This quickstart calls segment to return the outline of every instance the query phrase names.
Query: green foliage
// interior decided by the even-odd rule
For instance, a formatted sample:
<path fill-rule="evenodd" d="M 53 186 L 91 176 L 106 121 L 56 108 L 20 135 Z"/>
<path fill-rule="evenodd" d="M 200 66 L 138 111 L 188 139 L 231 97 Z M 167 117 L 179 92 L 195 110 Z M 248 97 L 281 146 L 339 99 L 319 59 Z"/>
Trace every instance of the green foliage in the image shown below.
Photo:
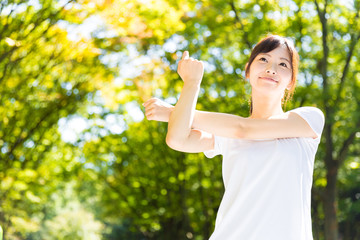
<path fill-rule="evenodd" d="M 40 8 L 24 2 L 1 2 L 1 8 L 0 75 L 0 80 L 2 87 L 0 91 L 0 117 L 1 121 L 0 138 L 1 151 L 0 156 L 0 202 L 0 223 L 4 228 L 6 238 L 24 238 L 39 231 L 43 221 L 47 220 L 54 208 L 49 197 L 76 174 L 75 168 L 79 165 L 75 158 L 79 152 L 76 148 L 61 141 L 57 125 L 59 119 L 80 110 L 83 105 L 88 99 L 88 94 L 96 89 L 96 85 L 107 81 L 110 71 L 102 65 L 98 57 L 99 53 L 90 40 L 82 39 L 73 42 L 68 39 L 66 30 L 61 28 L 57 23 L 64 15 L 65 6 L 61 6 L 56 2 L 46 1 L 40 4 Z"/>
<path fill-rule="evenodd" d="M 51 219 L 45 221 L 44 226 L 41 230 L 41 239 L 52 239 L 56 240 L 77 239 L 87 239 L 96 240 L 101 239 L 102 231 L 103 227 L 101 223 L 95 220 L 93 214 L 85 210 L 81 207 L 79 203 L 72 203 L 64 209 L 61 209 L 58 215 Z"/>
<path fill-rule="evenodd" d="M 116 221 L 120 218 L 131 219 L 133 224 L 129 230 L 142 232 L 146 237 L 165 238 L 175 236 L 182 239 L 188 231 L 194 233 L 200 232 L 204 227 L 204 223 L 212 226 L 214 217 L 223 192 L 221 178 L 221 174 L 218 170 L 220 166 L 220 161 L 208 163 L 202 155 L 188 155 L 172 151 L 164 143 L 166 129 L 164 124 L 151 123 L 147 124 L 131 124 L 131 130 L 118 136 L 107 136 L 101 139 L 87 143 L 84 147 L 85 157 L 95 166 L 102 166 L 99 168 L 87 169 L 82 184 L 90 185 L 95 184 L 97 189 L 101 190 L 102 194 L 98 200 L 102 203 L 101 214 L 110 217 Z"/>
<path fill-rule="evenodd" d="M 324 239 L 325 201 L 330 162 L 338 166 L 338 197 L 337 206 L 340 232 L 344 240 L 359 236 L 359 181 L 360 100 L 358 92 L 360 87 L 359 42 L 359 1 L 348 2 L 330 1 L 326 4 L 318 1 L 223 1 L 219 0 L 187 1 L 160 0 L 144 2 L 139 0 L 67 1 L 2 1 L 0 7 L 0 173 L 0 224 L 7 239 L 208 239 L 214 227 L 216 213 L 224 190 L 221 177 L 221 158 L 207 159 L 201 154 L 185 154 L 171 150 L 165 143 L 167 123 L 148 122 L 141 113 L 141 103 L 152 96 L 160 97 L 174 104 L 183 85 L 176 72 L 177 62 L 182 51 L 188 50 L 191 55 L 207 62 L 197 109 L 231 113 L 246 117 L 249 113 L 250 86 L 244 78 L 244 67 L 254 44 L 269 33 L 286 36 L 294 40 L 300 55 L 298 85 L 292 102 L 287 103 L 286 110 L 305 105 L 319 107 L 325 112 L 327 125 L 316 157 L 312 198 L 313 227 L 315 239 Z M 72 141 L 63 141 L 66 132 L 61 123 L 74 118 L 83 119 L 84 124 Z M 88 24 L 96 27 L 90 34 L 75 34 L 76 29 L 86 29 Z"/>

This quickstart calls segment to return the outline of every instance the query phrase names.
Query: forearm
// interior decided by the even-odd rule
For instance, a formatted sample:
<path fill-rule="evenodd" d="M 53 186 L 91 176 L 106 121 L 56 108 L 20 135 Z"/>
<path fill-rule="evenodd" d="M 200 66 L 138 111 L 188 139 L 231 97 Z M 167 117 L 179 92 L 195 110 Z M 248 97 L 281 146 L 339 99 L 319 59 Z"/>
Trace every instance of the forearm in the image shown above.
<path fill-rule="evenodd" d="M 242 126 L 244 125 L 244 118 L 239 116 L 228 114 L 223 113 L 211 112 L 199 111 L 195 111 L 194 120 L 192 126 L 193 128 L 205 131 L 206 132 L 211 133 L 215 135 L 220 136 L 232 138 L 237 138 L 242 137 L 244 131 Z"/>
<path fill-rule="evenodd" d="M 201 111 L 195 110 L 193 118 L 193 121 L 185 123 L 191 124 L 191 128 L 201 130 L 215 135 L 234 138 L 243 137 L 245 125 L 246 125 L 246 119 L 242 117 L 235 115 L 222 113 Z M 186 131 L 182 130 L 176 135 L 180 136 L 183 134 L 187 135 L 189 131 L 188 124 L 185 128 L 181 126 L 181 129 L 186 129 Z M 172 106 L 171 107 L 167 107 L 169 114 L 168 120 L 164 121 L 169 122 L 170 116 L 176 107 Z M 177 106 L 179 111 L 181 106 L 178 102 Z M 180 119 L 177 116 L 176 119 Z M 196 101 L 194 105 L 196 105 Z M 173 128 L 170 129 L 173 130 Z"/>
<path fill-rule="evenodd" d="M 191 130 L 195 113 L 196 104 L 199 92 L 200 86 L 198 85 L 187 84 L 185 83 L 181 92 L 179 100 L 170 115 L 168 126 L 167 141 L 185 141 L 189 137 Z"/>

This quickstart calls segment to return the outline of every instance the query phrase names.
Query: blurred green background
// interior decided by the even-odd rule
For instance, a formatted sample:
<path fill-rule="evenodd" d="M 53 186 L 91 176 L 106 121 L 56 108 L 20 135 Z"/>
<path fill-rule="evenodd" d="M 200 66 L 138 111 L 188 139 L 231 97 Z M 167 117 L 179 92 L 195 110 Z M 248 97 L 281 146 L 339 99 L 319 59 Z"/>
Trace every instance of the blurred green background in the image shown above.
<path fill-rule="evenodd" d="M 277 1 L 253 0 L 152 0 L 61 0 L 57 1 L 41 0 L 20 1 L 1 0 L 0 7 L 0 222 L 6 239 L 208 239 L 213 230 L 217 210 L 224 190 L 221 175 L 221 157 L 206 159 L 203 154 L 186 154 L 172 150 L 165 145 L 167 124 L 144 120 L 142 103 L 154 95 L 174 105 L 183 84 L 176 72 L 178 59 L 184 50 L 189 50 L 191 56 L 205 61 L 205 72 L 197 109 L 230 113 L 248 117 L 250 86 L 244 79 L 244 67 L 253 46 L 269 33 L 285 36 L 293 40 L 300 55 L 298 86 L 292 101 L 287 104 L 286 110 L 302 106 L 316 106 L 324 111 L 326 123 L 315 162 L 312 196 L 313 239 L 338 240 L 360 239 L 360 9 L 360 0 L 281 0 Z"/>

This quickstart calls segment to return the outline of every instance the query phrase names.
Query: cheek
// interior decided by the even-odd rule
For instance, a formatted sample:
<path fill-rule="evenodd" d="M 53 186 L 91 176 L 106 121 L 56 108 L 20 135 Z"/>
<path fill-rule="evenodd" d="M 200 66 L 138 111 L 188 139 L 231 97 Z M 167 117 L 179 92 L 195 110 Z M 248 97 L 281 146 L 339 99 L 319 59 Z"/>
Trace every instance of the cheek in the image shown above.
<path fill-rule="evenodd" d="M 280 69 L 279 72 L 281 75 L 283 79 L 289 79 L 289 81 L 291 80 L 292 76 L 292 71 L 288 69 Z"/>
<path fill-rule="evenodd" d="M 256 75 L 260 72 L 262 71 L 262 65 L 255 62 L 253 62 L 250 67 L 249 72 L 248 78 L 249 76 L 249 78 L 254 75 Z"/>
<path fill-rule="evenodd" d="M 289 87 L 289 83 L 290 85 L 292 80 L 291 76 L 292 78 L 291 73 L 289 76 L 285 78 L 287 80 L 283 81 L 283 85 L 286 89 L 287 88 Z"/>

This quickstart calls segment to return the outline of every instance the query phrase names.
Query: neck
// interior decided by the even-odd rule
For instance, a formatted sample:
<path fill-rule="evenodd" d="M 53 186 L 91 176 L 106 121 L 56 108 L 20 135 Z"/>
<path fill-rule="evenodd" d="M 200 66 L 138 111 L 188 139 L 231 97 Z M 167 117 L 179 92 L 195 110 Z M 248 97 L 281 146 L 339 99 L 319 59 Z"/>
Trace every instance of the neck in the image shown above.
<path fill-rule="evenodd" d="M 270 96 L 259 95 L 253 92 L 252 95 L 252 112 L 250 117 L 248 118 L 267 119 L 272 116 L 279 115 L 284 113 L 282 108 L 281 101 L 281 96 L 278 97 Z"/>

